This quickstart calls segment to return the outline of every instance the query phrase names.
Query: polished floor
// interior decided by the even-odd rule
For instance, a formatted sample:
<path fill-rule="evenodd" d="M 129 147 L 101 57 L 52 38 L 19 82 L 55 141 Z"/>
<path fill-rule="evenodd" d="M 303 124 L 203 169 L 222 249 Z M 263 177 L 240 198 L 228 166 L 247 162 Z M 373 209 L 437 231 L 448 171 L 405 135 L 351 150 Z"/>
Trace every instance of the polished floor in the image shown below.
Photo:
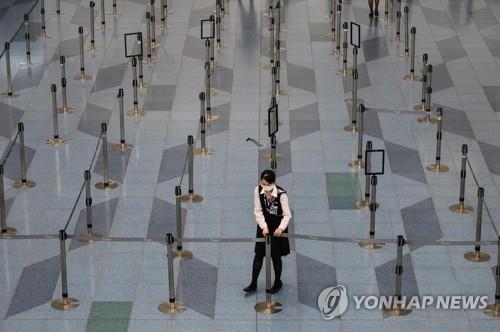
<path fill-rule="evenodd" d="M 499 321 L 478 310 L 421 310 L 404 317 L 388 317 L 378 310 L 355 310 L 351 305 L 344 315 L 332 321 L 323 320 L 316 304 L 319 292 L 330 285 L 345 284 L 350 295 L 393 295 L 396 247 L 391 243 L 371 252 L 351 243 L 292 240 L 292 254 L 284 258 L 284 288 L 274 297 L 284 305 L 283 312 L 270 316 L 256 313 L 253 306 L 265 298 L 264 272 L 260 276 L 258 293 L 245 298 L 241 289 L 249 282 L 253 250 L 252 243 L 184 243 L 195 256 L 192 260 L 174 263 L 177 298 L 187 304 L 187 311 L 174 317 L 159 312 L 156 307 L 169 296 L 165 241 L 84 243 L 70 240 L 67 255 L 69 295 L 80 300 L 79 308 L 64 312 L 51 309 L 50 301 L 60 296 L 59 242 L 53 239 L 21 240 L 0 240 L 0 331 L 261 331 L 500 331 Z M 342 20 L 360 23 L 362 43 L 359 55 L 359 96 L 365 102 L 365 139 L 386 152 L 386 174 L 379 176 L 376 238 L 395 238 L 399 233 L 412 240 L 474 240 L 475 214 L 454 214 L 447 208 L 458 201 L 462 144 L 468 144 L 468 156 L 479 185 L 485 188 L 485 200 L 492 218 L 484 212 L 482 236 L 486 240 L 497 240 L 500 221 L 500 0 L 437 0 L 403 1 L 410 9 L 410 26 L 416 26 L 416 73 L 420 73 L 422 53 L 428 53 L 433 68 L 432 103 L 445 109 L 442 160 L 451 170 L 446 173 L 429 173 L 425 167 L 434 162 L 436 126 L 418 123 L 413 107 L 420 102 L 421 83 L 401 80 L 409 71 L 409 62 L 399 56 L 404 45 L 392 43 L 396 25 L 369 18 L 366 0 L 352 0 L 343 5 Z M 109 31 L 96 31 L 96 53 L 89 52 L 89 0 L 62 0 L 63 16 L 54 15 L 56 0 L 46 0 L 48 39 L 39 38 L 40 20 L 38 6 L 32 15 L 32 66 L 29 70 L 18 65 L 25 59 L 22 30 L 12 45 L 13 83 L 19 97 L 0 99 L 0 149 L 6 151 L 20 121 L 24 123 L 27 148 L 28 178 L 38 184 L 35 188 L 15 189 L 11 185 L 19 176 L 17 143 L 7 161 L 5 181 L 8 225 L 17 228 L 19 234 L 55 234 L 66 225 L 82 185 L 84 171 L 92 164 L 92 184 L 103 180 L 101 149 L 91 164 L 103 121 L 109 124 L 109 144 L 119 142 L 118 88 L 124 88 L 126 112 L 132 107 L 132 75 L 130 61 L 124 57 L 123 34 L 145 30 L 146 0 L 117 0 L 120 16 L 106 16 Z M 278 129 L 278 151 L 285 159 L 278 161 L 278 184 L 287 189 L 292 210 L 291 233 L 366 239 L 369 231 L 369 211 L 354 207 L 364 190 L 365 176 L 347 165 L 356 155 L 357 136 L 342 130 L 349 122 L 350 107 L 343 100 L 351 95 L 352 79 L 335 74 L 342 67 L 340 58 L 330 54 L 335 45 L 326 34 L 329 30 L 329 0 L 284 0 L 284 21 L 281 86 L 287 93 L 278 99 L 282 126 Z M 167 232 L 175 232 L 175 186 L 179 184 L 184 169 L 187 135 L 194 135 L 199 147 L 199 94 L 204 84 L 204 44 L 199 38 L 201 18 L 208 18 L 215 6 L 215 0 L 169 0 L 169 29 L 155 28 L 160 45 L 155 51 L 155 64 L 144 64 L 145 88 L 139 90 L 139 105 L 147 112 L 143 118 L 125 118 L 126 140 L 135 147 L 128 153 L 109 151 L 111 179 L 120 185 L 114 190 L 93 190 L 95 231 L 114 237 L 163 238 Z M 230 0 L 221 39 L 227 47 L 216 51 L 218 66 L 213 72 L 213 113 L 221 117 L 208 125 L 207 143 L 215 154 L 195 157 L 194 191 L 204 197 L 203 203 L 183 203 L 186 237 L 254 237 L 253 192 L 260 171 L 270 166 L 263 158 L 269 147 L 266 124 L 271 76 L 262 66 L 267 63 L 269 37 L 265 15 L 267 0 Z M 419 245 L 405 246 L 404 257 L 403 293 L 407 295 L 488 295 L 493 300 L 497 246 L 481 248 L 493 257 L 489 262 L 469 263 L 462 256 L 473 247 Z M 77 112 L 59 116 L 60 136 L 69 139 L 68 145 L 53 147 L 44 142 L 53 136 L 50 85 L 56 82 L 60 99 L 60 55 L 67 56 L 68 104 Z M 78 28 L 84 26 L 86 71 L 93 79 L 84 83 L 71 79 L 79 73 Z M 85 201 L 81 197 L 68 227 L 68 234 L 80 234 L 85 228 Z M 466 203 L 476 206 L 477 184 L 467 169 Z M 4 61 L 2 57 L 0 89 L 6 90 Z M 100 21 L 100 1 L 96 1 L 96 22 Z M 249 136 L 264 145 L 260 148 L 246 140 Z M 187 192 L 187 175 L 182 178 L 182 192 Z"/>

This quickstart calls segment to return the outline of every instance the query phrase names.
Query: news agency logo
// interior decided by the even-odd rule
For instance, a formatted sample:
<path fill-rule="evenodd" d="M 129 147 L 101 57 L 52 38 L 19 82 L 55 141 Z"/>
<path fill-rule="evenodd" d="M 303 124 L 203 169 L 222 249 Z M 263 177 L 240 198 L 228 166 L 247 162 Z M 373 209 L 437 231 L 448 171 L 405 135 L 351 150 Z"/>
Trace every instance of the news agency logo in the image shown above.
<path fill-rule="evenodd" d="M 326 320 L 330 320 L 340 316 L 347 310 L 348 304 L 347 290 L 345 286 L 341 285 L 338 285 L 334 287 L 329 287 L 325 289 L 319 294 L 318 301 L 318 307 L 322 314 L 322 318 Z"/>
<path fill-rule="evenodd" d="M 435 296 L 414 296 L 408 297 L 404 296 L 400 297 L 392 296 L 375 296 L 371 295 L 367 296 L 358 296 L 354 295 L 352 298 L 356 310 L 364 309 L 365 310 L 384 310 L 398 308 L 416 310 L 422 310 L 428 308 L 433 308 L 437 310 L 481 310 L 486 308 L 488 303 L 488 296 L 443 295 Z M 318 296 L 317 304 L 323 319 L 330 320 L 340 316 L 346 312 L 349 303 L 346 286 L 338 285 L 337 286 L 325 288 Z"/>

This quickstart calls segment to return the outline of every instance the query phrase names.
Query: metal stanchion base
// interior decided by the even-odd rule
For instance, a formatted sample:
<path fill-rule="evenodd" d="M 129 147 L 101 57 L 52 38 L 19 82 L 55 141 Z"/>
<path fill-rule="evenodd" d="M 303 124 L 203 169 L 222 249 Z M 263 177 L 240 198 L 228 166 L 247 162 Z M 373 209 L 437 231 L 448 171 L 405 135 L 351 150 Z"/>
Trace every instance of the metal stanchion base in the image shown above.
<path fill-rule="evenodd" d="M 342 75 L 343 77 L 347 77 L 348 75 L 352 75 L 352 68 L 347 68 L 346 70 L 342 69 L 337 71 L 336 74 L 338 75 Z"/>
<path fill-rule="evenodd" d="M 19 97 L 19 94 L 13 93 L 9 94 L 8 92 L 4 92 L 0 94 L 1 97 L 4 98 L 14 98 Z"/>
<path fill-rule="evenodd" d="M 218 94 L 218 91 L 216 89 L 212 88 L 210 90 L 210 96 L 214 96 Z"/>
<path fill-rule="evenodd" d="M 361 248 L 369 250 L 374 250 L 383 248 L 383 244 L 375 243 L 373 243 L 361 241 L 358 244 Z"/>
<path fill-rule="evenodd" d="M 108 12 L 105 14 L 109 16 L 114 16 L 116 15 L 121 16 L 123 13 L 122 12 L 118 10 L 119 11 L 113 12 L 114 11 Z"/>
<path fill-rule="evenodd" d="M 212 122 L 218 120 L 220 117 L 217 115 L 210 115 L 206 117 L 206 122 Z"/>
<path fill-rule="evenodd" d="M 90 243 L 96 242 L 96 240 L 104 238 L 103 237 L 103 236 L 99 234 L 93 232 L 89 234 L 88 232 L 79 235 L 78 240 L 79 242 Z"/>
<path fill-rule="evenodd" d="M 193 151 L 194 154 L 197 155 L 210 155 L 214 154 L 215 151 L 213 149 L 205 148 L 195 148 Z"/>
<path fill-rule="evenodd" d="M 494 317 L 500 317 L 500 304 L 492 304 L 487 306 L 484 312 L 487 315 Z"/>
<path fill-rule="evenodd" d="M 57 113 L 60 113 L 65 114 L 74 113 L 76 110 L 70 107 L 65 107 L 67 108 L 62 107 L 57 109 Z"/>
<path fill-rule="evenodd" d="M 17 234 L 17 229 L 10 227 L 6 227 L 6 229 L 0 233 L 2 235 L 13 235 Z"/>
<path fill-rule="evenodd" d="M 432 118 L 434 117 L 429 118 L 425 116 L 419 118 L 416 120 L 420 123 L 427 124 L 435 124 L 440 121 L 436 118 Z"/>
<path fill-rule="evenodd" d="M 130 110 L 125 114 L 128 116 L 137 117 L 141 117 L 145 115 L 145 111 L 138 109 L 140 110 L 136 110 L 132 109 Z"/>
<path fill-rule="evenodd" d="M 197 194 L 192 193 L 190 194 L 182 195 L 180 198 L 180 199 L 182 202 L 186 202 L 188 201 L 192 203 L 198 203 L 203 201 L 203 197 L 201 195 L 197 195 Z"/>
<path fill-rule="evenodd" d="M 261 302 L 256 304 L 255 307 L 255 311 L 259 313 L 268 314 L 272 314 L 282 312 L 283 308 L 282 304 L 276 301 L 272 301 L 269 305 L 267 302 Z"/>
<path fill-rule="evenodd" d="M 397 36 L 392 38 L 391 37 L 391 42 L 396 43 L 401 43 L 401 38 Z"/>
<path fill-rule="evenodd" d="M 20 180 L 18 180 L 13 183 L 13 188 L 17 188 L 15 189 L 22 188 L 32 188 L 36 186 L 36 182 L 29 180 L 24 181 Z"/>
<path fill-rule="evenodd" d="M 287 94 L 285 90 L 280 89 L 279 91 L 278 89 L 276 96 L 283 96 Z M 268 95 L 272 96 L 273 95 L 271 90 L 270 92 L 269 90 Z"/>
<path fill-rule="evenodd" d="M 53 139 L 46 140 L 46 144 L 49 145 L 54 146 L 67 144 L 67 141 L 69 140 L 58 138 L 51 138 Z"/>
<path fill-rule="evenodd" d="M 109 182 L 107 183 L 101 182 L 95 184 L 95 188 L 101 190 L 105 190 L 118 188 L 117 187 L 120 185 L 116 182 Z"/>
<path fill-rule="evenodd" d="M 405 76 L 404 75 L 403 80 L 408 81 L 414 82 L 415 81 L 419 81 L 420 79 L 421 78 L 415 75 L 410 74 Z"/>
<path fill-rule="evenodd" d="M 220 67 L 220 66 L 218 62 L 211 62 L 210 64 L 210 68 L 213 69 L 218 68 L 216 67 Z"/>
<path fill-rule="evenodd" d="M 216 44 L 216 49 L 220 49 L 227 48 L 227 46 L 223 43 L 218 43 L 220 44 Z"/>
<path fill-rule="evenodd" d="M 449 211 L 460 214 L 466 214 L 470 213 L 475 210 L 474 209 L 472 206 L 462 203 L 458 203 L 460 204 L 454 204 L 449 207 Z"/>
<path fill-rule="evenodd" d="M 263 66 L 262 68 L 267 71 L 271 70 L 272 66 L 270 63 L 268 63 L 264 65 Z"/>
<path fill-rule="evenodd" d="M 178 314 L 183 312 L 186 310 L 186 306 L 181 302 L 179 301 L 171 302 L 167 301 L 162 303 L 158 306 L 158 310 L 163 313 L 170 314 Z"/>
<path fill-rule="evenodd" d="M 409 58 L 409 52 L 404 52 L 400 54 L 400 58 L 401 57 L 406 59 L 407 58 Z"/>
<path fill-rule="evenodd" d="M 475 262 L 485 262 L 490 260 L 490 255 L 485 252 L 478 251 L 474 251 L 472 252 L 468 252 L 464 254 L 464 259 L 468 261 Z"/>
<path fill-rule="evenodd" d="M 427 170 L 430 171 L 438 173 L 443 173 L 449 171 L 449 167 L 447 165 L 441 164 L 431 164 L 426 167 Z"/>
<path fill-rule="evenodd" d="M 330 32 L 326 34 L 326 36 L 332 38 L 333 40 L 336 36 L 336 33 L 334 32 Z"/>
<path fill-rule="evenodd" d="M 80 305 L 79 300 L 72 298 L 58 298 L 60 299 L 56 299 L 51 302 L 51 307 L 57 310 L 63 310 L 63 311 L 75 309 L 76 308 Z"/>
<path fill-rule="evenodd" d="M 94 46 L 94 47 L 92 46 L 88 48 L 87 47 L 87 51 L 89 51 L 93 54 L 95 54 L 99 49 Z"/>
<path fill-rule="evenodd" d="M 18 64 L 22 67 L 30 67 L 34 65 L 35 65 L 39 64 L 36 62 L 32 62 L 28 63 L 26 62 L 22 62 Z"/>
<path fill-rule="evenodd" d="M 405 316 L 411 313 L 413 311 L 410 309 L 402 308 L 401 305 L 397 305 L 395 308 L 391 307 L 385 308 L 383 310 L 387 315 L 394 316 Z"/>
<path fill-rule="evenodd" d="M 385 23 L 389 23 L 389 18 L 384 16 L 384 17 L 379 18 L 379 21 Z"/>
<path fill-rule="evenodd" d="M 353 98 L 351 97 L 347 98 L 345 98 L 344 101 L 345 102 L 349 104 L 352 104 L 353 100 Z M 364 103 L 364 100 L 360 98 L 357 98 L 357 103 L 358 105 Z"/>
<path fill-rule="evenodd" d="M 193 253 L 189 251 L 185 250 L 177 250 L 173 252 L 173 257 L 175 257 L 182 261 L 184 261 L 189 260 L 193 258 Z"/>
<path fill-rule="evenodd" d="M 363 200 L 361 201 L 357 201 L 355 205 L 356 207 L 356 208 L 360 209 L 365 208 L 369 208 L 370 202 L 368 202 Z M 376 203 L 377 210 L 379 208 L 380 204 L 378 203 Z"/>
<path fill-rule="evenodd" d="M 133 144 L 123 143 L 112 144 L 112 150 L 115 151 L 128 151 L 132 149 L 133 148 Z"/>
<path fill-rule="evenodd" d="M 338 50 L 336 49 L 333 50 L 329 53 L 332 55 L 338 56 L 337 57 L 341 56 L 341 52 L 339 48 Z"/>
<path fill-rule="evenodd" d="M 41 33 L 40 36 L 41 38 L 45 40 L 50 39 L 52 39 L 52 37 L 48 35 L 45 33 L 46 34 Z"/>
<path fill-rule="evenodd" d="M 167 24 L 160 23 L 159 28 L 161 29 L 170 28 L 171 26 L 171 25 L 167 23 Z"/>
<path fill-rule="evenodd" d="M 365 167 L 365 163 L 364 163 L 360 160 L 354 160 L 356 161 L 352 161 L 347 164 L 352 168 L 357 169 L 361 169 Z"/>
<path fill-rule="evenodd" d="M 414 110 L 421 112 L 424 112 L 425 110 L 425 106 L 426 108 L 425 104 L 418 104 L 414 106 Z"/>
<path fill-rule="evenodd" d="M 357 133 L 359 130 L 359 129 L 356 125 L 350 124 L 348 125 L 347 125 L 343 128 L 344 130 L 345 131 L 353 133 Z"/>
<path fill-rule="evenodd" d="M 267 161 L 272 161 L 271 154 L 272 153 L 267 153 L 263 155 L 262 154 L 262 159 L 266 160 Z M 276 160 L 278 161 L 283 160 L 283 155 L 279 153 L 276 153 Z"/>
<path fill-rule="evenodd" d="M 143 83 L 139 82 L 138 86 L 140 90 L 141 88 L 141 90 L 145 88 L 147 88 L 151 85 L 150 84 L 143 81 L 141 82 Z"/>
<path fill-rule="evenodd" d="M 81 81 L 88 81 L 92 80 L 92 76 L 88 75 L 76 75 L 75 77 L 74 75 L 74 80 Z"/>

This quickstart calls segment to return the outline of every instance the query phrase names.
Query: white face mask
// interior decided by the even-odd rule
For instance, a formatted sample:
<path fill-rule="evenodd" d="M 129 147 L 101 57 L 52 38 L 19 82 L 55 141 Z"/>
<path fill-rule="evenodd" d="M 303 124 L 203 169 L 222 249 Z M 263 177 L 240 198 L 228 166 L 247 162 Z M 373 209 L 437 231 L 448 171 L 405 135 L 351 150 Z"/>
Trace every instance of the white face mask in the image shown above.
<path fill-rule="evenodd" d="M 272 192 L 274 188 L 274 185 L 262 185 L 263 190 L 268 193 Z"/>

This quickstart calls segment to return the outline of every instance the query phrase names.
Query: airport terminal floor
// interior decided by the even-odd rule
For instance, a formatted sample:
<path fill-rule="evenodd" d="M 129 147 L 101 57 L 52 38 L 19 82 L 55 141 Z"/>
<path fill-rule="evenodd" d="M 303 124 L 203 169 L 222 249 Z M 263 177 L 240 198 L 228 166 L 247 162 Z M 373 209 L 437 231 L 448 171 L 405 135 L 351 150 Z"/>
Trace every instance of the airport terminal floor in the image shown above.
<path fill-rule="evenodd" d="M 0 165 L 0 328 L 1 332 L 198 331 L 500 331 L 500 270 L 499 266 L 500 190 L 500 0 L 382 0 L 371 16 L 367 0 L 94 0 L 19 0 L 0 3 L 0 24 L 19 30 L 14 35 L 4 36 L 0 64 Z M 282 240 L 273 234 L 256 238 L 256 206 L 267 223 L 287 213 L 285 196 L 292 216 Z M 289 242 L 290 253 L 282 258 L 282 287 L 273 293 L 275 241 Z M 259 176 L 266 168 L 276 171 L 276 185 L 286 190 L 274 212 L 266 205 L 278 202 Z M 255 292 L 243 292 L 251 279 L 255 245 L 266 252 Z M 262 194 L 254 188 L 264 183 Z"/>

